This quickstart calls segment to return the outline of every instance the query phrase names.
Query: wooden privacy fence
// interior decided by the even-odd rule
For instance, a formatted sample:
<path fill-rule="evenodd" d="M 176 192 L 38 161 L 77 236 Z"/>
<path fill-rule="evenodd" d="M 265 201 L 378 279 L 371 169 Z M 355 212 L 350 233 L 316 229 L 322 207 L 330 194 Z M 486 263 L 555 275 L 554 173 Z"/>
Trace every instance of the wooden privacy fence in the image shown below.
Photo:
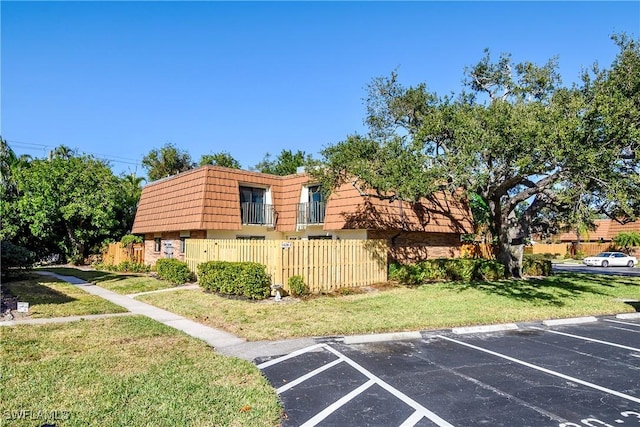
<path fill-rule="evenodd" d="M 536 243 L 531 246 L 527 246 L 524 251 L 527 254 L 558 254 L 563 257 L 569 250 L 570 244 L 565 243 L 553 244 L 546 244 Z"/>
<path fill-rule="evenodd" d="M 387 281 L 387 261 L 388 247 L 385 240 L 268 240 L 261 241 L 204 239 L 187 239 L 185 243 L 185 259 L 191 271 L 196 272 L 198 264 L 209 261 L 255 262 L 265 265 L 273 284 L 283 284 L 286 290 L 288 279 L 293 276 L 302 276 L 312 293 L 335 290 L 341 288 L 365 286 Z"/>
<path fill-rule="evenodd" d="M 460 252 L 460 256 L 464 258 L 476 258 L 491 259 L 495 259 L 495 249 L 493 245 L 487 244 L 476 244 L 466 243 L 461 246 Z"/>
<path fill-rule="evenodd" d="M 120 243 L 109 243 L 107 250 L 102 255 L 102 263 L 106 265 L 117 265 L 125 261 L 130 261 L 141 264 L 144 263 L 144 245 L 141 243 L 133 245 L 130 249 L 122 247 Z"/>
<path fill-rule="evenodd" d="M 574 243 L 547 244 L 537 243 L 524 249 L 526 254 L 558 254 L 562 256 L 568 254 L 573 257 L 579 250 L 586 256 L 594 256 L 603 251 L 620 250 L 611 242 L 606 242 L 602 243 L 598 242 L 586 242 L 582 243 L 572 242 Z"/>

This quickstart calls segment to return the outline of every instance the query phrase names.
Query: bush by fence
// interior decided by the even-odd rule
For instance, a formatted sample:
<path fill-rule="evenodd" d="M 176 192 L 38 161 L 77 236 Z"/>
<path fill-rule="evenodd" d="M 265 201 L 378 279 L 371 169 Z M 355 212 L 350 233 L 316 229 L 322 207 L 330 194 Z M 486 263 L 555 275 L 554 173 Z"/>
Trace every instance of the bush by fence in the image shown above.
<path fill-rule="evenodd" d="M 176 285 L 186 283 L 193 280 L 193 274 L 189 269 L 187 263 L 171 258 L 161 258 L 163 259 L 158 259 L 155 265 L 155 269 L 159 278 L 166 280 Z"/>
<path fill-rule="evenodd" d="M 197 271 L 198 281 L 200 286 L 210 291 L 227 295 L 232 295 L 241 296 L 252 299 L 263 299 L 268 297 L 271 293 L 271 281 L 264 265 L 251 262 L 240 262 L 210 261 L 197 265 Z"/>
<path fill-rule="evenodd" d="M 148 273 L 151 267 L 143 263 L 139 263 L 132 261 L 126 260 L 117 264 L 113 264 L 97 263 L 92 265 L 92 267 L 98 270 L 118 272 L 135 273 Z"/>
<path fill-rule="evenodd" d="M 289 291 L 292 296 L 301 296 L 308 295 L 310 292 L 309 287 L 305 284 L 303 276 L 293 276 L 288 278 L 288 285 Z"/>
<path fill-rule="evenodd" d="M 418 285 L 429 282 L 447 280 L 465 281 L 482 280 L 497 280 L 505 277 L 505 269 L 503 265 L 498 262 L 493 260 L 475 259 L 449 259 L 442 258 L 436 259 L 426 260 L 410 265 L 391 264 L 389 274 L 390 278 L 409 285 Z"/>
<path fill-rule="evenodd" d="M 548 256 L 544 256 L 543 254 L 538 254 L 534 255 L 530 254 L 525 254 L 523 257 L 523 275 L 528 276 L 547 276 L 551 275 L 552 267 L 551 261 Z"/>

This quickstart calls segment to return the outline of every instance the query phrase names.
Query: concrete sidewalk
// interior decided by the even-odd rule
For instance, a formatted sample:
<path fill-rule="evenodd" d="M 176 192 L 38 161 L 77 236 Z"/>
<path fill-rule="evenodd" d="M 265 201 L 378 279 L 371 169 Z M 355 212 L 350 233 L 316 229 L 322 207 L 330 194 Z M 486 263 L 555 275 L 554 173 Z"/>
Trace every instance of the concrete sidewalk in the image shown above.
<path fill-rule="evenodd" d="M 159 322 L 171 327 L 182 331 L 193 337 L 201 339 L 216 349 L 242 344 L 245 340 L 232 334 L 209 327 L 185 318 L 173 313 L 139 301 L 127 296 L 119 294 L 73 276 L 66 276 L 44 271 L 37 273 L 52 276 L 75 285 L 87 292 L 100 297 L 129 310 L 132 313 L 146 316 Z"/>
<path fill-rule="evenodd" d="M 315 344 L 315 340 L 311 338 L 296 339 L 281 341 L 268 341 L 248 342 L 244 339 L 223 331 L 204 325 L 163 309 L 136 300 L 130 295 L 122 295 L 85 281 L 74 276 L 66 276 L 41 270 L 38 274 L 51 276 L 75 285 L 89 293 L 98 296 L 127 309 L 132 313 L 146 316 L 166 325 L 184 332 L 193 337 L 203 340 L 221 354 L 238 357 L 250 361 L 258 357 L 265 357 L 279 355 L 300 349 Z M 52 322 L 52 319 L 38 319 L 38 323 Z M 82 318 L 89 318 L 89 316 L 78 316 Z M 24 322 L 32 323 L 33 320 Z"/>

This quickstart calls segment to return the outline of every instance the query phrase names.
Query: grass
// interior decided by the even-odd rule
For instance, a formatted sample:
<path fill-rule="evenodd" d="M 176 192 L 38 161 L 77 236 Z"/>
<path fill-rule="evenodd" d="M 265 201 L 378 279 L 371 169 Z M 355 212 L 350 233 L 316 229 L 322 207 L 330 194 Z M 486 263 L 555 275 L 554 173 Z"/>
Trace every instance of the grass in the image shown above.
<path fill-rule="evenodd" d="M 123 295 L 170 288 L 176 286 L 167 281 L 161 280 L 145 274 L 137 274 L 108 272 L 93 270 L 83 270 L 75 268 L 59 267 L 46 267 L 39 270 L 47 271 L 66 276 L 74 276 L 88 282 L 93 282 L 100 286 Z"/>
<path fill-rule="evenodd" d="M 255 366 L 243 360 L 221 356 L 202 342 L 142 316 L 128 316 L 115 318 L 48 325 L 3 327 L 0 351 L 3 384 L 0 401 L 0 412 L 7 425 L 28 426 L 50 424 L 59 426 L 223 426 L 276 426 L 281 412 L 277 395 Z"/>
<path fill-rule="evenodd" d="M 580 274 L 561 274 L 546 278 L 521 281 L 509 280 L 492 282 L 431 284 L 413 288 L 398 286 L 386 290 L 338 297 L 322 296 L 292 303 L 256 302 L 226 298 L 198 290 L 145 295 L 138 298 L 142 301 L 158 306 L 208 325 L 225 330 L 251 340 L 268 340 L 307 336 L 326 336 L 443 328 L 483 324 L 540 320 L 544 319 L 631 312 L 639 308 L 615 299 L 640 299 L 640 278 L 584 275 Z"/>
<path fill-rule="evenodd" d="M 79 288 L 68 283 L 60 281 L 52 277 L 32 274 L 16 281 L 2 283 L 19 301 L 29 302 L 29 313 L 31 318 L 45 318 L 126 312 L 127 310 L 97 296 L 91 295 Z"/>

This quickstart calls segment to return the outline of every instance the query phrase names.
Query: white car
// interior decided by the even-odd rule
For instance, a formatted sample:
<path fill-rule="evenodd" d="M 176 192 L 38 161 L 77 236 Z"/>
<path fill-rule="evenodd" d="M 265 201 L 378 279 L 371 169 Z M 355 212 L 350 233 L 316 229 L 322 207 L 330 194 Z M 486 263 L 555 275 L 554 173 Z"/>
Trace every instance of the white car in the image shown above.
<path fill-rule="evenodd" d="M 590 266 L 599 266 L 603 267 L 614 266 L 621 266 L 632 267 L 637 264 L 637 258 L 620 252 L 604 252 L 592 257 L 587 257 L 583 259 L 583 264 Z"/>

